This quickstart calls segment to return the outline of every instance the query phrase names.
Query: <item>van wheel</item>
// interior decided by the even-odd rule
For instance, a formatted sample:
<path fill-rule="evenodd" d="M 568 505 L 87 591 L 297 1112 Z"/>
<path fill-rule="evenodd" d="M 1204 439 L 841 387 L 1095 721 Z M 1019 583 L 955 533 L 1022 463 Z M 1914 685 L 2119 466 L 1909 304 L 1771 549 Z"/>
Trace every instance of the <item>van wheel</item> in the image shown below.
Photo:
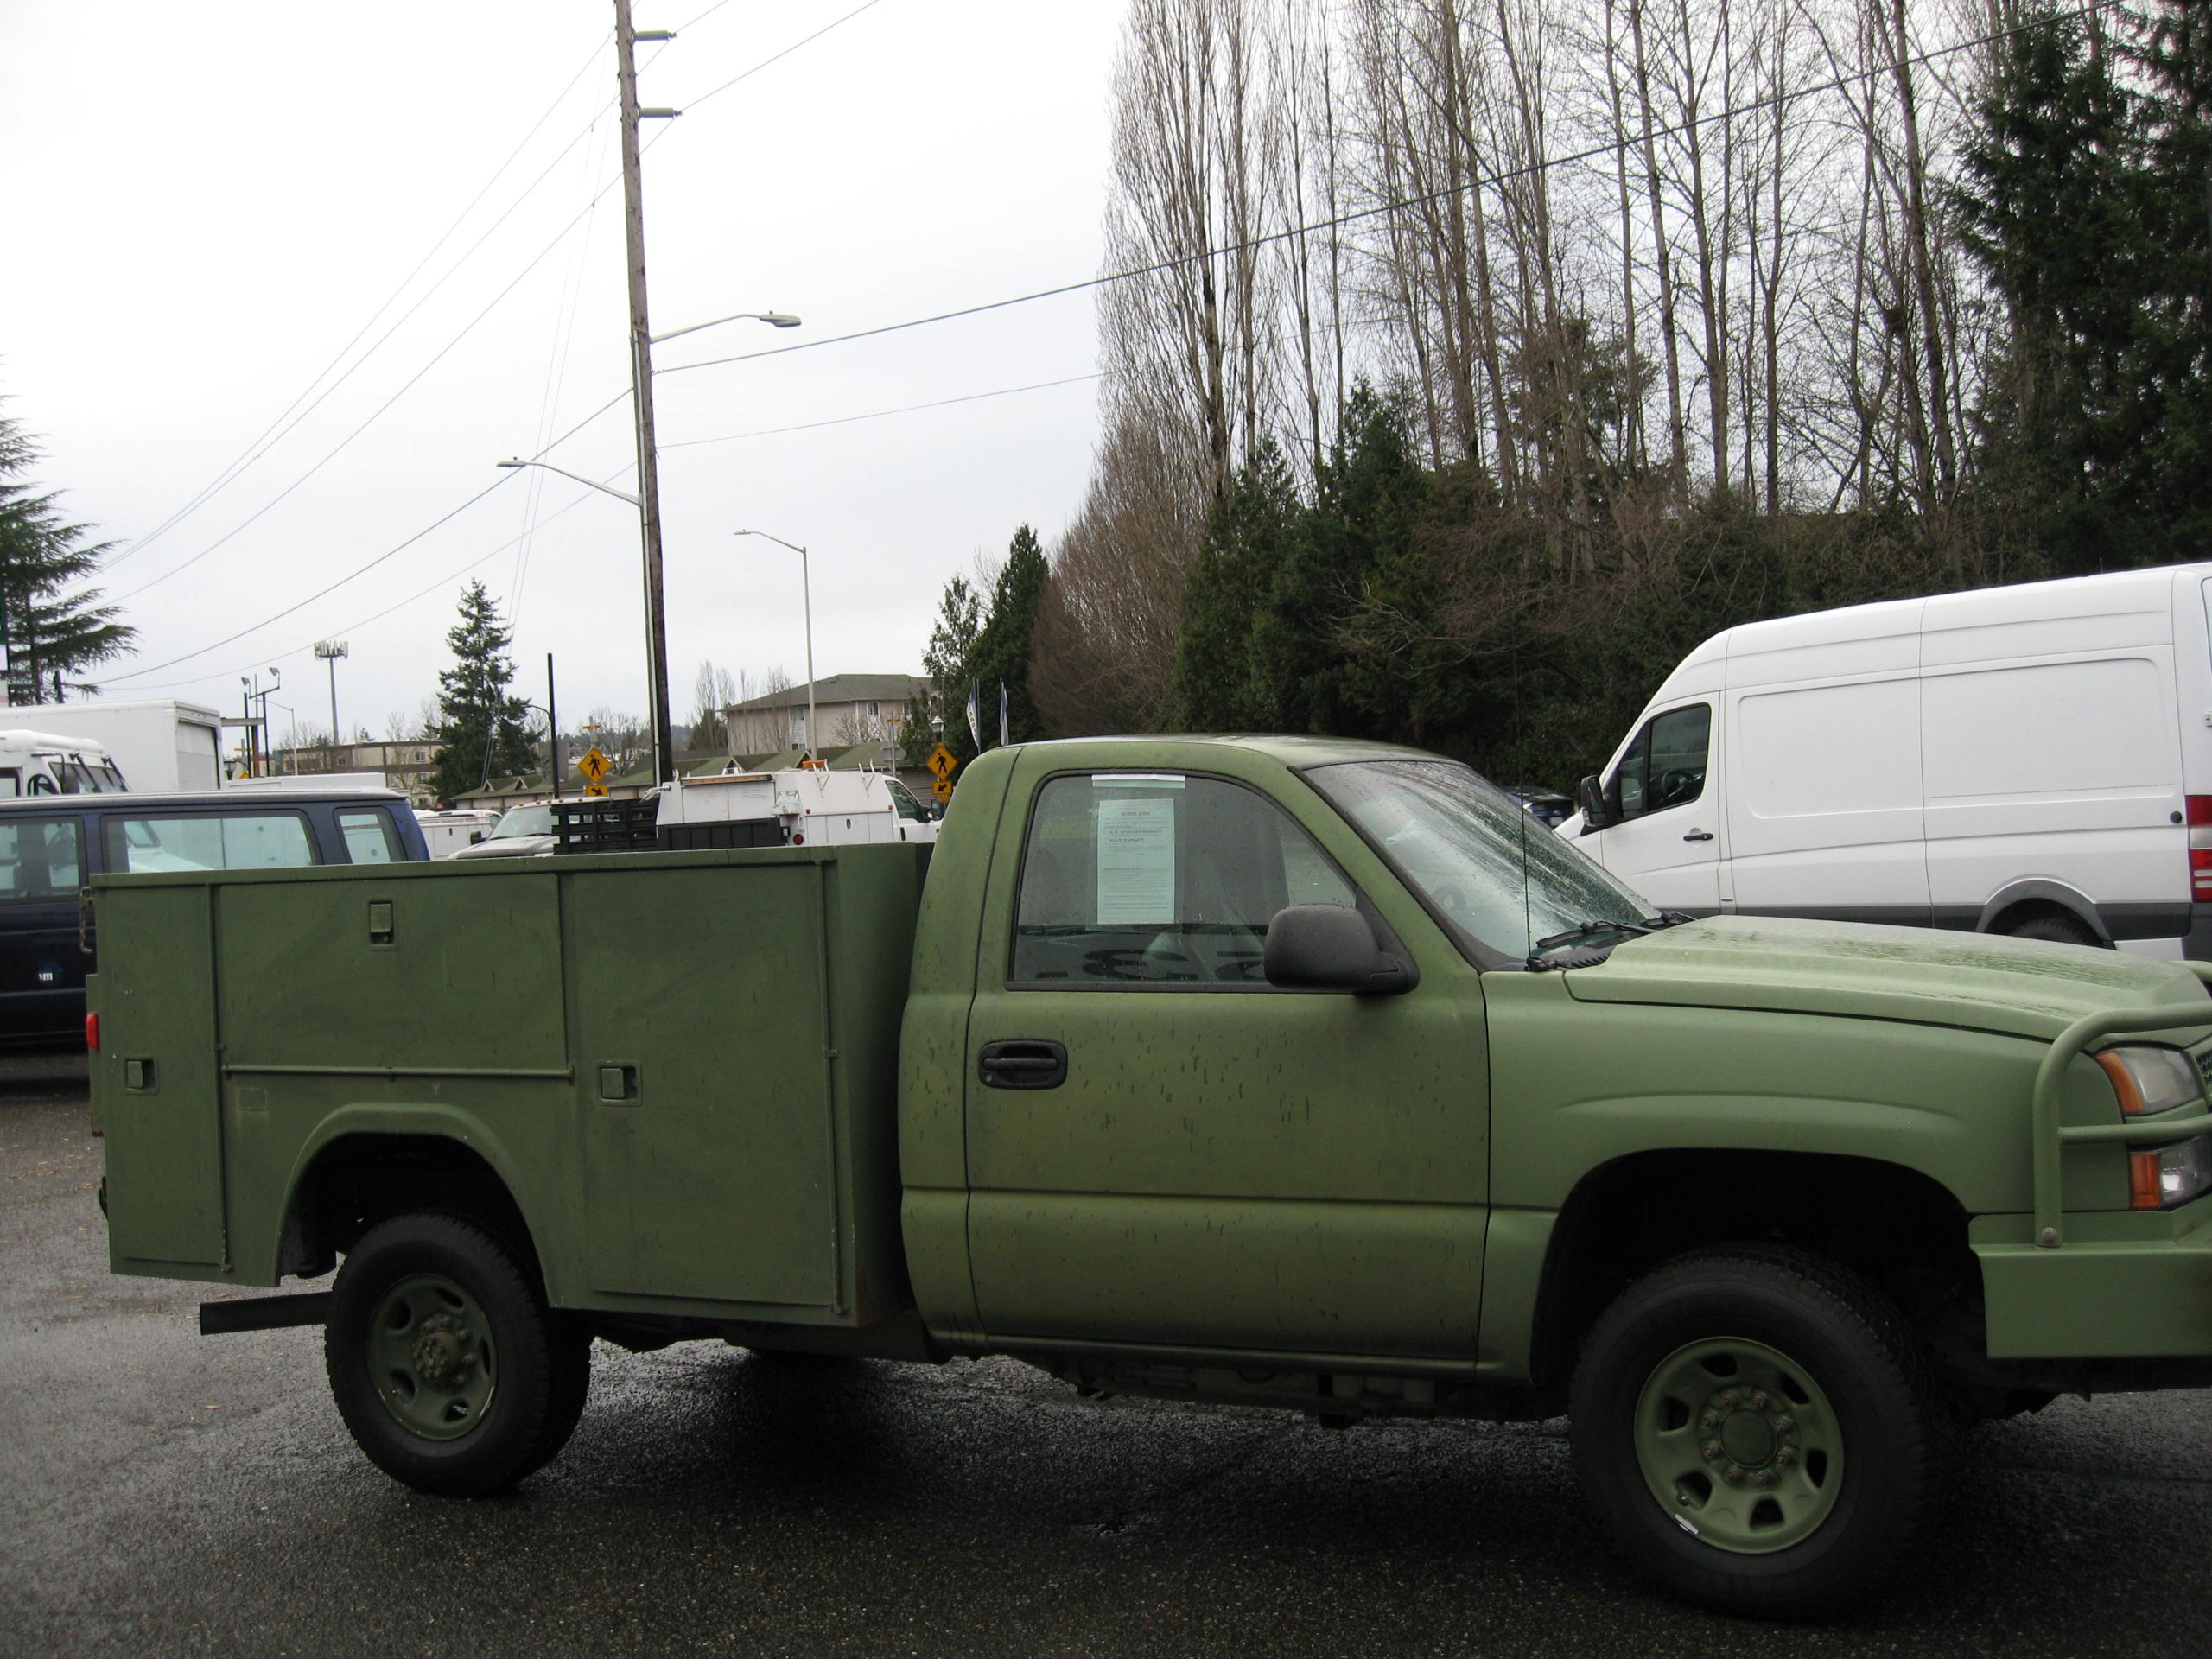
<path fill-rule="evenodd" d="M 1630 1561 L 1672 1595 L 1725 1612 L 1779 1618 L 1826 1617 L 1860 1597 L 1911 1544 L 1938 1488 L 1947 1420 L 1921 1345 L 1894 1306 L 1867 1282 L 1815 1255 L 1784 1246 L 1736 1246 L 1678 1257 L 1630 1287 L 1598 1320 L 1583 1348 L 1571 1393 L 1573 1452 L 1586 1487 Z"/>
<path fill-rule="evenodd" d="M 349 1430 L 371 1460 L 393 1478 L 424 1493 L 478 1497 L 505 1490 L 552 1456 L 575 1426 L 588 1379 L 588 1352 L 573 1332 L 558 1330 L 538 1294 L 508 1249 L 481 1228 L 449 1214 L 412 1214 L 390 1219 L 369 1230 L 347 1255 L 334 1285 L 326 1338 L 326 1363 L 334 1401 Z"/>
<path fill-rule="evenodd" d="M 2091 948 L 2104 948 L 2101 942 L 2082 924 L 2069 918 L 2044 914 L 2030 917 L 2004 930 L 2011 937 L 2049 941 Z"/>

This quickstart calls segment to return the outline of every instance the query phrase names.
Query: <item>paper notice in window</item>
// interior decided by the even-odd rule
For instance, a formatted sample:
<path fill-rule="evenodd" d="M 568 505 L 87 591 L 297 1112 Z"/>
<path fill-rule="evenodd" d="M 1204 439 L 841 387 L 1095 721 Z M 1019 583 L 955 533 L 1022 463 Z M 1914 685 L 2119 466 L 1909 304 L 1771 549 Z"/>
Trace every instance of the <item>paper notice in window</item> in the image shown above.
<path fill-rule="evenodd" d="M 1171 924 L 1174 918 L 1175 799 L 1105 799 L 1096 802 L 1096 919 L 1098 925 Z"/>

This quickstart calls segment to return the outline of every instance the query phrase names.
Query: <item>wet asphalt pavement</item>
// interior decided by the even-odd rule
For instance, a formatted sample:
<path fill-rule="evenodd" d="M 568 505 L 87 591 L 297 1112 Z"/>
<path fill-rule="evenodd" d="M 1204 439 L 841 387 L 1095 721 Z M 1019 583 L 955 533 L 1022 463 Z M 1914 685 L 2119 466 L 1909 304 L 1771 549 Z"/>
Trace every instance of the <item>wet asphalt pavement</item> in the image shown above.
<path fill-rule="evenodd" d="M 199 1338 L 196 1286 L 108 1276 L 80 1061 L 0 1060 L 0 1655 L 691 1654 L 1020 1655 L 1688 1654 L 2212 1654 L 2212 1394 L 2069 1402 L 1976 1437 L 1956 1503 L 1904 1580 L 1844 1624 L 1790 1630 L 1715 1618 L 1653 1598 L 1612 1558 L 1574 1485 L 1563 1426 L 1375 1425 L 1338 1434 L 1286 1415 L 1132 1402 L 1090 1406 L 1051 1379 L 1007 1361 L 927 1366 L 766 1361 L 702 1344 L 639 1357 L 599 1346 L 590 1406 L 566 1454 L 510 1498 L 472 1503 L 416 1497 L 357 1454 L 327 1396 L 317 1330 Z"/>

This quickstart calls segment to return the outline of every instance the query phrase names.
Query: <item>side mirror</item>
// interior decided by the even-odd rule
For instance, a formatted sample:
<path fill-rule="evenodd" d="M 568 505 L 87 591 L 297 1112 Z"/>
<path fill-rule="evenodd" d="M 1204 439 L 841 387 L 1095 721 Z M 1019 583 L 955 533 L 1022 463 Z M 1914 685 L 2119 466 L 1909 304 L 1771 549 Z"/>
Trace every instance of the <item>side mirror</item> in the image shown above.
<path fill-rule="evenodd" d="M 480 843 L 486 839 L 486 832 L 481 830 L 471 831 L 468 842 L 472 845 Z"/>
<path fill-rule="evenodd" d="M 1333 906 L 1300 905 L 1277 912 L 1268 925 L 1262 965 L 1268 983 L 1277 987 L 1347 991 L 1360 995 L 1390 995 L 1410 989 L 1415 982 L 1408 963 L 1385 951 L 1378 944 L 1368 919 L 1356 910 Z"/>
<path fill-rule="evenodd" d="M 1578 805 L 1583 817 L 1584 832 L 1607 828 L 1620 821 L 1612 810 L 1599 776 L 1590 774 L 1581 780 L 1578 791 Z"/>

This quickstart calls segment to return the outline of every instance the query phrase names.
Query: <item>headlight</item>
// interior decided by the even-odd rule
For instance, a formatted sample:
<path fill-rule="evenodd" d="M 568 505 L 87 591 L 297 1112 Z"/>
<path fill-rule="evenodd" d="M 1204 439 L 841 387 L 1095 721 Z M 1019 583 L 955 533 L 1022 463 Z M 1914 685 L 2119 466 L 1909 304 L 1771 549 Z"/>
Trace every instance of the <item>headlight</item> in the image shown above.
<path fill-rule="evenodd" d="M 2156 1113 L 2202 1101 L 2204 1093 L 2191 1058 L 2178 1049 L 2150 1046 L 2126 1046 L 2103 1049 L 2094 1057 L 2112 1081 L 2121 1112 L 2131 1116 Z"/>
<path fill-rule="evenodd" d="M 2167 1209 L 2196 1198 L 2212 1185 L 2212 1136 L 2201 1135 L 2182 1143 L 2151 1150 L 2132 1150 L 2129 1156 L 2130 1205 L 2134 1209 Z"/>

